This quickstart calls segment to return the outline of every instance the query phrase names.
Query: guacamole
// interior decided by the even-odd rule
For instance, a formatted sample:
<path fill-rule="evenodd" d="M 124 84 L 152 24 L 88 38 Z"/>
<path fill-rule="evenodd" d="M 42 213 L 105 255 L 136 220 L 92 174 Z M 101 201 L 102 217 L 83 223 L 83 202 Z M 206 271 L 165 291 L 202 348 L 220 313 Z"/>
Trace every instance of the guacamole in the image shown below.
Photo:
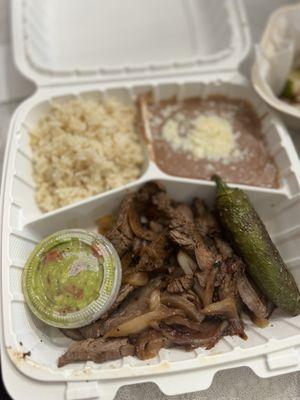
<path fill-rule="evenodd" d="M 65 231 L 56 232 L 37 245 L 27 261 L 23 274 L 23 289 L 26 301 L 35 315 L 50 325 L 65 327 L 83 325 L 95 318 L 95 311 L 97 316 L 109 298 L 113 293 L 114 283 L 116 276 L 116 268 L 118 264 L 118 257 L 111 244 L 102 236 L 80 230 Z"/>

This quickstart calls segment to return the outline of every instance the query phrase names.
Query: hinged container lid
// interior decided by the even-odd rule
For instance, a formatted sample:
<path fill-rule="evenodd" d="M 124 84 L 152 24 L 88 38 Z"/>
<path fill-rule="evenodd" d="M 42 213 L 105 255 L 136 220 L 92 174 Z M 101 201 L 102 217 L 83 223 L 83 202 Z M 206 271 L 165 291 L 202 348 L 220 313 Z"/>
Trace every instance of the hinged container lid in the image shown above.
<path fill-rule="evenodd" d="M 14 54 L 16 64 L 20 71 L 39 86 L 46 86 L 85 82 L 121 81 L 135 79 L 185 75 L 212 72 L 224 72 L 237 69 L 250 47 L 249 29 L 246 19 L 242 0 L 150 0 L 62 0 L 13 0 L 12 7 Z"/>

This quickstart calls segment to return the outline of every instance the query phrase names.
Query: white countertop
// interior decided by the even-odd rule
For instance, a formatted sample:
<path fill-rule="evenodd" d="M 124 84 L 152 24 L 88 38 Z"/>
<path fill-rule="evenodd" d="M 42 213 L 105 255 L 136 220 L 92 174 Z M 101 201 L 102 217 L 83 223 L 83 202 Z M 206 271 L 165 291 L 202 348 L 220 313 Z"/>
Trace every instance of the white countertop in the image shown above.
<path fill-rule="evenodd" d="M 116 400 L 131 400 L 135 399 L 156 400 L 164 400 L 168 399 L 177 400 L 238 400 L 242 399 L 249 400 L 300 400 L 300 372 L 267 379 L 258 378 L 249 368 L 244 367 L 221 372 L 216 375 L 210 388 L 204 391 L 170 397 L 162 394 L 156 385 L 150 383 L 123 387 L 118 393 Z M 7 129 L 11 115 L 22 99 L 29 95 L 33 90 L 33 86 L 16 72 L 12 64 L 10 55 L 9 32 L 9 17 L 8 6 L 9 0 L 0 0 L 0 167 L 2 167 L 3 153 L 5 144 Z M 292 1 L 282 0 L 245 0 L 252 32 L 253 42 L 258 41 L 269 14 L 276 8 L 282 5 L 292 3 Z M 299 153 L 300 153 L 300 127 L 298 132 L 291 132 L 292 137 Z M 249 74 L 252 58 L 251 54 L 243 67 L 244 74 Z M 199 371 L 199 380 L 202 375 Z"/>

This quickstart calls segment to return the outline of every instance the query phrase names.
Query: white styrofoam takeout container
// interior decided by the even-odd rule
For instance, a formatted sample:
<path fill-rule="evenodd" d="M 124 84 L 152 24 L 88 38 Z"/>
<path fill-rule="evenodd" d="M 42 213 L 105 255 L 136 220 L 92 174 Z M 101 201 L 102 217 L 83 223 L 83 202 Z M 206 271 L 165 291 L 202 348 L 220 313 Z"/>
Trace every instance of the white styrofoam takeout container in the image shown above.
<path fill-rule="evenodd" d="M 299 128 L 300 120 L 300 108 L 287 103 L 279 98 L 278 95 L 282 88 L 282 83 L 286 78 L 290 68 L 294 61 L 295 57 L 299 57 L 300 47 L 300 4 L 298 3 L 293 5 L 282 7 L 273 12 L 268 21 L 260 42 L 256 49 L 256 59 L 252 69 L 251 76 L 252 84 L 257 92 L 271 107 L 280 112 L 285 123 L 294 128 Z"/>
<path fill-rule="evenodd" d="M 40 212 L 34 201 L 34 183 L 31 177 L 31 156 L 28 138 L 30 129 L 49 108 L 52 101 L 61 101 L 74 97 L 104 99 L 108 96 L 114 96 L 125 102 L 133 102 L 140 93 L 151 91 L 156 101 L 173 96 L 178 98 L 219 93 L 248 99 L 263 118 L 263 130 L 268 147 L 280 171 L 280 188 L 272 189 L 243 186 L 263 218 L 286 263 L 300 284 L 300 192 L 299 161 L 291 140 L 284 126 L 255 95 L 244 78 L 237 73 L 238 66 L 247 53 L 250 44 L 248 28 L 241 0 L 209 1 L 202 0 L 126 1 L 126 7 L 116 0 L 110 2 L 70 0 L 61 1 L 13 0 L 12 5 L 14 50 L 16 64 L 20 70 L 37 84 L 37 92 L 19 107 L 11 121 L 4 165 L 1 205 L 2 221 L 2 272 L 1 277 L 2 299 L 2 366 L 5 383 L 12 397 L 37 399 L 43 397 L 51 399 L 51 393 L 55 393 L 56 399 L 82 399 L 91 398 L 112 399 L 122 385 L 151 381 L 157 383 L 165 394 L 178 394 L 208 388 L 216 371 L 243 365 L 251 367 L 259 376 L 267 377 L 294 371 L 300 368 L 300 317 L 290 318 L 277 312 L 267 328 L 259 329 L 248 320 L 245 325 L 249 340 L 243 341 L 236 337 L 226 337 L 211 350 L 198 349 L 192 352 L 162 349 L 156 358 L 144 362 L 133 357 L 97 365 L 91 362 L 74 364 L 58 369 L 55 362 L 70 342 L 57 329 L 49 327 L 34 318 L 25 305 L 21 287 L 22 268 L 31 250 L 40 239 L 51 232 L 70 227 L 95 228 L 94 220 L 102 214 L 116 210 L 126 190 L 135 190 L 143 183 L 154 179 L 162 181 L 173 197 L 179 200 L 188 200 L 197 195 L 212 203 L 216 191 L 212 182 L 172 177 L 160 171 L 151 159 L 146 159 L 142 176 L 135 182 L 46 214 Z M 18 384 L 24 384 L 23 397 L 19 396 Z M 32 354 L 23 358 L 23 353 L 28 351 Z"/>

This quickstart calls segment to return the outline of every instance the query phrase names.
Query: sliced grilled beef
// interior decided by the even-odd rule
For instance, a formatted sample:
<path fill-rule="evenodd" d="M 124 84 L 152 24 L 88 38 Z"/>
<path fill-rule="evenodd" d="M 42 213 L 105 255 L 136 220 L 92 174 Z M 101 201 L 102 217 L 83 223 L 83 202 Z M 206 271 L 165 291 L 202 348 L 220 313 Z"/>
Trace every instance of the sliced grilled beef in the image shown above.
<path fill-rule="evenodd" d="M 244 339 L 248 338 L 247 337 L 244 331 L 244 327 L 239 315 L 236 303 L 234 297 L 228 297 L 222 300 L 211 304 L 202 309 L 202 313 L 207 316 L 222 316 L 229 321 L 233 329 L 234 333 Z"/>
<path fill-rule="evenodd" d="M 203 270 L 205 271 L 197 272 L 196 271 L 195 276 L 196 282 L 198 282 L 201 288 L 205 288 L 206 286 L 208 277 L 210 270 Z"/>
<path fill-rule="evenodd" d="M 237 278 L 235 275 L 231 274 L 226 274 L 223 279 L 218 289 L 219 299 L 222 300 L 228 297 L 236 297 L 237 293 L 238 293 L 237 288 Z"/>
<path fill-rule="evenodd" d="M 177 347 L 189 350 L 202 346 L 208 349 L 212 347 L 225 335 L 236 335 L 246 338 L 240 313 L 245 303 L 253 322 L 263 325 L 270 311 L 267 302 L 245 274 L 245 265 L 223 238 L 214 215 L 207 208 L 204 202 L 196 198 L 191 205 L 171 200 L 162 184 L 150 181 L 135 193 L 129 194 L 122 201 L 117 218 L 105 216 L 99 221 L 100 229 L 114 245 L 121 259 L 123 275 L 122 286 L 116 300 L 108 312 L 97 321 L 83 328 L 66 330 L 61 330 L 64 334 L 76 341 L 59 360 L 59 367 L 71 362 L 91 360 L 97 362 L 112 360 L 128 355 L 135 355 L 143 360 L 156 356 L 162 347 Z"/>
<path fill-rule="evenodd" d="M 158 331 L 153 329 L 149 329 L 141 333 L 138 337 L 136 343 L 136 354 L 139 359 L 144 360 L 152 358 L 156 356 L 161 348 L 169 346 L 169 340 L 165 337 L 164 337 L 162 333 Z"/>
<path fill-rule="evenodd" d="M 156 236 L 155 240 L 154 240 L 146 246 L 143 249 L 141 253 L 139 262 L 137 264 L 136 268 L 140 271 L 149 271 L 158 270 L 162 268 L 169 254 L 168 240 L 164 231 Z"/>
<path fill-rule="evenodd" d="M 125 284 L 123 285 L 122 285 L 115 301 L 111 307 L 109 311 L 110 313 L 116 309 L 127 297 L 130 293 L 132 293 L 135 288 L 135 287 L 129 284 Z"/>
<path fill-rule="evenodd" d="M 194 198 L 192 202 L 192 210 L 195 218 L 202 216 L 207 213 L 207 208 L 204 201 L 202 199 L 198 198 Z"/>
<path fill-rule="evenodd" d="M 201 330 L 202 326 L 202 322 L 199 322 L 191 320 L 188 318 L 178 315 L 171 317 L 164 320 L 164 322 L 166 325 L 177 326 L 183 326 L 190 329 L 195 330 Z"/>
<path fill-rule="evenodd" d="M 129 206 L 128 215 L 128 219 L 130 227 L 134 235 L 138 238 L 144 240 L 151 241 L 155 239 L 156 235 L 153 231 L 142 226 L 140 219 L 140 217 L 136 209 L 134 202 L 130 202 L 132 203 Z"/>
<path fill-rule="evenodd" d="M 194 303 L 183 296 L 182 296 L 175 294 L 170 294 L 166 292 L 161 295 L 161 302 L 166 305 L 170 307 L 175 307 L 173 308 L 181 309 L 186 315 L 186 316 L 195 321 L 201 322 L 205 318 L 204 317 L 197 308 Z"/>
<path fill-rule="evenodd" d="M 214 249 L 209 248 L 203 239 L 201 237 L 197 240 L 195 248 L 195 254 L 196 260 L 198 265 L 201 270 L 210 270 L 213 266 L 215 262 L 220 258 Z"/>
<path fill-rule="evenodd" d="M 208 210 L 205 204 L 201 199 L 197 198 L 196 197 L 193 201 L 192 208 L 194 212 L 195 218 L 195 224 L 199 230 L 203 235 L 213 234 L 218 233 L 220 229 L 216 219 Z"/>
<path fill-rule="evenodd" d="M 175 208 L 174 212 L 177 213 L 179 213 L 185 220 L 193 223 L 194 221 L 193 213 L 191 207 L 188 205 L 184 203 L 179 203 Z"/>
<path fill-rule="evenodd" d="M 167 287 L 167 291 L 171 293 L 182 293 L 187 290 L 191 288 L 193 283 L 193 276 L 191 275 L 183 275 L 183 276 L 176 278 L 172 279 L 170 283 L 169 283 Z"/>
<path fill-rule="evenodd" d="M 164 217 L 168 219 L 172 218 L 174 209 L 170 198 L 165 191 L 161 191 L 154 194 L 151 199 L 153 204 L 156 208 L 159 213 L 163 214 Z"/>
<path fill-rule="evenodd" d="M 186 328 L 176 328 L 168 326 L 164 324 L 161 325 L 160 330 L 163 336 L 169 340 L 169 347 L 179 347 L 183 348 L 188 351 L 192 350 L 198 347 L 211 347 L 212 343 L 216 344 L 216 343 L 225 333 L 225 328 L 221 321 L 213 320 L 211 321 L 203 322 L 198 330 L 190 330 Z"/>
<path fill-rule="evenodd" d="M 207 344 L 206 345 L 206 349 L 208 350 L 214 347 L 220 339 L 228 334 L 229 325 L 230 325 L 228 321 L 226 319 L 219 324 L 218 328 L 214 333 L 209 339 Z"/>
<path fill-rule="evenodd" d="M 128 250 L 121 258 L 121 262 L 122 272 L 126 271 L 126 270 L 132 263 L 134 259 L 134 255 L 133 252 L 129 251 Z"/>
<path fill-rule="evenodd" d="M 70 363 L 81 361 L 93 361 L 99 363 L 107 361 L 114 360 L 121 358 L 125 356 L 134 355 L 135 348 L 134 345 L 130 344 L 128 338 L 106 339 L 101 338 L 97 339 L 90 338 L 73 344 L 70 347 L 58 360 L 58 366 L 62 367 Z"/>
<path fill-rule="evenodd" d="M 227 272 L 230 274 L 236 273 L 239 274 L 243 273 L 245 270 L 245 265 L 241 259 L 237 256 L 233 256 L 232 258 L 228 259 L 226 263 L 227 265 Z"/>
<path fill-rule="evenodd" d="M 216 236 L 214 239 L 215 244 L 218 251 L 221 255 L 224 261 L 233 256 L 233 251 L 230 245 L 226 242 L 220 238 Z"/>
<path fill-rule="evenodd" d="M 121 324 L 142 314 L 148 310 L 149 304 L 149 300 L 152 292 L 156 289 L 162 287 L 164 283 L 161 277 L 157 277 L 148 283 L 147 286 L 137 289 L 132 293 L 131 297 L 116 310 L 102 325 L 100 331 L 101 336 L 105 335 L 107 332 Z"/>
<path fill-rule="evenodd" d="M 266 305 L 264 304 L 255 290 L 252 286 L 247 277 L 244 274 L 238 277 L 237 286 L 239 294 L 243 302 L 254 315 L 259 319 L 265 319 L 268 317 L 268 313 Z"/>
<path fill-rule="evenodd" d="M 152 181 L 145 184 L 137 191 L 136 196 L 136 201 L 139 208 L 139 209 L 143 209 L 151 203 L 153 202 L 153 196 L 154 196 L 160 193 L 166 193 L 166 190 L 164 186 L 158 182 L 154 181 Z"/>
<path fill-rule="evenodd" d="M 66 336 L 76 341 L 80 341 L 80 340 L 84 339 L 84 337 L 80 331 L 80 329 L 60 329 L 61 332 Z"/>
<path fill-rule="evenodd" d="M 211 268 L 211 269 L 208 274 L 206 283 L 204 291 L 202 300 L 203 306 L 206 306 L 212 303 L 213 299 L 214 289 L 215 285 L 215 281 L 217 272 L 217 268 Z"/>
<path fill-rule="evenodd" d="M 160 223 L 156 221 L 152 220 L 149 223 L 149 227 L 152 231 L 156 233 L 160 233 L 164 230 L 164 226 Z"/>
<path fill-rule="evenodd" d="M 172 240 L 181 247 L 189 251 L 194 251 L 197 241 L 201 240 L 201 236 L 200 232 L 196 228 L 194 222 L 192 221 L 179 211 L 174 211 L 169 226 L 169 235 Z"/>
<path fill-rule="evenodd" d="M 131 228 L 129 222 L 128 216 L 131 204 L 134 198 L 134 194 L 130 193 L 123 200 L 120 207 L 116 222 L 112 228 L 107 232 L 106 236 L 111 242 L 114 246 L 120 257 L 132 247 L 132 243 L 134 236 Z"/>

